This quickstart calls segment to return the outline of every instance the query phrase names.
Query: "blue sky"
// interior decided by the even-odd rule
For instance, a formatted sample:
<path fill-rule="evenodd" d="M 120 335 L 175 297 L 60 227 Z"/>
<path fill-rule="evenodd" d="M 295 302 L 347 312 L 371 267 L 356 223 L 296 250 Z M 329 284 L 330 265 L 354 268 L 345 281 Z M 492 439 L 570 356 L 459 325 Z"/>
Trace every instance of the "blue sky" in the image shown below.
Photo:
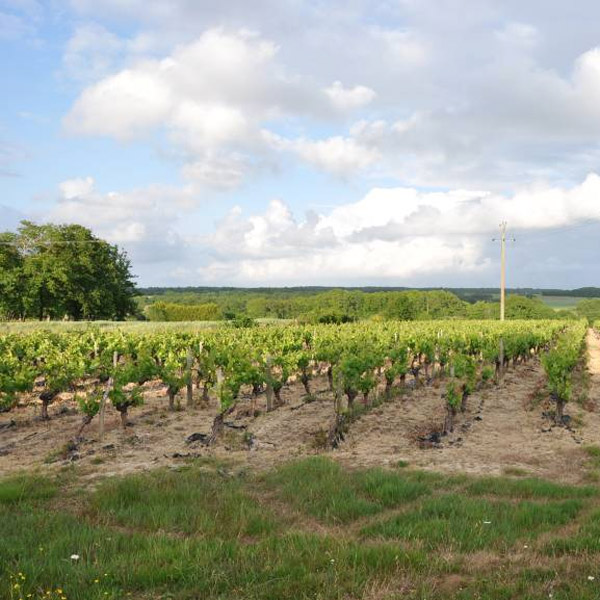
<path fill-rule="evenodd" d="M 600 34 L 597 29 L 600 5 L 586 0 L 575 11 L 558 0 L 479 0 L 305 0 L 227 0 L 0 0 L 0 70 L 4 89 L 0 106 L 0 228 L 14 228 L 20 219 L 80 223 L 127 250 L 140 285 L 496 285 L 499 249 L 491 240 L 500 221 L 507 220 L 518 241 L 509 249 L 509 285 L 557 287 L 600 285 L 600 177 Z"/>

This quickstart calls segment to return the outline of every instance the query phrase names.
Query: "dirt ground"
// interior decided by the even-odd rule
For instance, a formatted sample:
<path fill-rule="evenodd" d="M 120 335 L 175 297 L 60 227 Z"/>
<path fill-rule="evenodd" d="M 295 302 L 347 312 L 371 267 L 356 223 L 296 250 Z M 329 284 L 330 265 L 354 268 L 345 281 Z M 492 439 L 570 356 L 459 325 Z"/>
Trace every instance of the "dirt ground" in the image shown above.
<path fill-rule="evenodd" d="M 573 483 L 586 481 L 589 476 L 589 459 L 584 447 L 600 443 L 600 410 L 596 406 L 600 398 L 600 338 L 590 330 L 588 334 L 588 378 L 582 375 L 578 390 L 580 397 L 567 405 L 566 413 L 571 417 L 569 427 L 555 427 L 549 415 L 553 408 L 547 397 L 543 370 L 537 360 L 510 368 L 499 386 L 491 384 L 470 396 L 465 413 L 457 415 L 453 434 L 441 438 L 440 443 L 424 445 L 417 439 L 443 423 L 445 411 L 440 383 L 414 390 L 406 390 L 393 400 L 372 409 L 351 424 L 345 440 L 338 449 L 330 451 L 319 448 L 334 416 L 332 395 L 323 376 L 311 381 L 316 401 L 304 404 L 304 390 L 298 382 L 288 385 L 282 392 L 285 405 L 268 414 L 262 410 L 255 418 L 250 397 L 246 397 L 226 420 L 232 427 L 226 427 L 223 439 L 210 449 L 198 442 L 186 443 L 187 438 L 194 433 L 209 433 L 217 408 L 214 402 L 207 408 L 169 412 L 163 388 L 157 384 L 145 391 L 145 405 L 130 412 L 132 426 L 122 430 L 118 412 L 108 408 L 104 439 L 99 441 L 98 418 L 84 430 L 83 440 L 72 443 L 82 421 L 72 399 L 66 396 L 49 407 L 51 420 L 45 423 L 39 419 L 39 407 L 33 402 L 0 415 L 0 476 L 26 469 L 49 471 L 73 464 L 81 476 L 89 479 L 182 464 L 188 458 L 203 456 L 226 457 L 242 465 L 263 469 L 294 457 L 324 452 L 350 466 L 393 466 L 402 460 L 414 467 L 436 471 L 494 475 L 505 474 L 531 475 Z M 264 410 L 265 398 L 260 396 L 255 407 Z"/>

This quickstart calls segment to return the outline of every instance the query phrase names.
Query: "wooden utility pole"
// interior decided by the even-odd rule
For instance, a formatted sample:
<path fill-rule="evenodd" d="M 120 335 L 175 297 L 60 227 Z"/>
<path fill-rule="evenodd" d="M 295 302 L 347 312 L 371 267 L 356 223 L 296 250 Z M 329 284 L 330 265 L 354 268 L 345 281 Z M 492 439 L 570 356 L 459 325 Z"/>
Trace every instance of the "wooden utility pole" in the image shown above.
<path fill-rule="evenodd" d="M 505 321 L 505 298 L 506 276 L 506 232 L 507 224 L 504 220 L 500 225 L 501 237 L 501 268 L 500 301 L 500 320 Z"/>

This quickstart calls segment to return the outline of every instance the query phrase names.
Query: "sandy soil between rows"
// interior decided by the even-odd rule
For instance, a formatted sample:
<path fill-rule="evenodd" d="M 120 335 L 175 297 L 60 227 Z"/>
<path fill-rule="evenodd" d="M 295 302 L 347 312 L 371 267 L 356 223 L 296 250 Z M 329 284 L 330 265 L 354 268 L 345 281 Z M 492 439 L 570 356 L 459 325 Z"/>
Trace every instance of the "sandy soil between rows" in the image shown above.
<path fill-rule="evenodd" d="M 589 368 L 588 401 L 568 403 L 566 412 L 571 416 L 571 428 L 554 427 L 545 414 L 553 409 L 544 390 L 545 375 L 537 360 L 510 368 L 500 385 L 491 385 L 473 394 L 469 399 L 466 413 L 457 416 L 454 432 L 435 447 L 424 448 L 417 442 L 417 436 L 444 422 L 443 383 L 406 392 L 370 411 L 351 424 L 345 440 L 337 450 L 327 452 L 316 447 L 318 439 L 328 428 L 333 417 L 333 402 L 324 377 L 316 377 L 311 384 L 318 400 L 303 405 L 303 387 L 295 382 L 285 387 L 282 393 L 285 405 L 271 413 L 253 417 L 250 397 L 244 398 L 228 421 L 240 429 L 227 428 L 224 437 L 214 447 L 206 448 L 200 443 L 185 443 L 191 433 L 208 433 L 217 410 L 216 402 L 207 407 L 170 413 L 166 409 L 167 400 L 159 383 L 145 392 L 145 405 L 131 412 L 132 427 L 122 430 L 117 411 L 108 409 L 104 441 L 100 441 L 97 419 L 84 432 L 84 439 L 69 451 L 66 446 L 75 436 L 81 421 L 72 399 L 66 397 L 51 406 L 49 422 L 39 421 L 39 409 L 34 402 L 0 415 L 0 477 L 25 469 L 46 472 L 72 464 L 83 477 L 94 478 L 148 470 L 160 466 L 178 466 L 188 457 L 207 456 L 226 457 L 238 464 L 263 469 L 295 457 L 325 453 L 349 466 L 393 466 L 401 460 L 412 466 L 430 470 L 492 475 L 517 472 L 568 482 L 580 482 L 586 479 L 588 457 L 583 447 L 600 443 L 600 414 L 596 410 L 600 394 L 600 339 L 591 330 L 588 334 Z M 264 397 L 259 397 L 257 407 L 264 409 Z"/>

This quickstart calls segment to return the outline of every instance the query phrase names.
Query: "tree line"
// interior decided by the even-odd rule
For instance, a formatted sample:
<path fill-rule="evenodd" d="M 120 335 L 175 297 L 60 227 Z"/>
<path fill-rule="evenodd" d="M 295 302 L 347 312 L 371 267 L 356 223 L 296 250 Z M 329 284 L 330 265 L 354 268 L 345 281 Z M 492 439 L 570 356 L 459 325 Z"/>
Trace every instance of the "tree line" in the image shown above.
<path fill-rule="evenodd" d="M 233 319 L 237 317 L 291 319 L 307 322 L 338 323 L 376 317 L 408 321 L 452 318 L 473 319 L 498 319 L 500 315 L 499 302 L 481 302 L 469 303 L 446 291 L 419 291 L 415 290 L 366 292 L 357 290 L 335 289 L 319 292 L 281 290 L 268 293 L 229 289 L 216 291 L 168 293 L 157 296 L 140 296 L 138 300 L 146 318 L 153 321 L 183 321 Z M 511 295 L 507 297 L 506 318 L 545 319 L 574 316 L 566 311 L 555 311 L 538 298 Z"/>
<path fill-rule="evenodd" d="M 130 263 L 124 251 L 93 235 L 89 229 L 79 225 L 36 224 L 30 221 L 23 221 L 17 231 L 0 233 L 0 319 L 52 319 L 93 320 L 98 319 L 121 320 L 136 311 L 137 306 L 134 300 L 135 290 Z"/>

